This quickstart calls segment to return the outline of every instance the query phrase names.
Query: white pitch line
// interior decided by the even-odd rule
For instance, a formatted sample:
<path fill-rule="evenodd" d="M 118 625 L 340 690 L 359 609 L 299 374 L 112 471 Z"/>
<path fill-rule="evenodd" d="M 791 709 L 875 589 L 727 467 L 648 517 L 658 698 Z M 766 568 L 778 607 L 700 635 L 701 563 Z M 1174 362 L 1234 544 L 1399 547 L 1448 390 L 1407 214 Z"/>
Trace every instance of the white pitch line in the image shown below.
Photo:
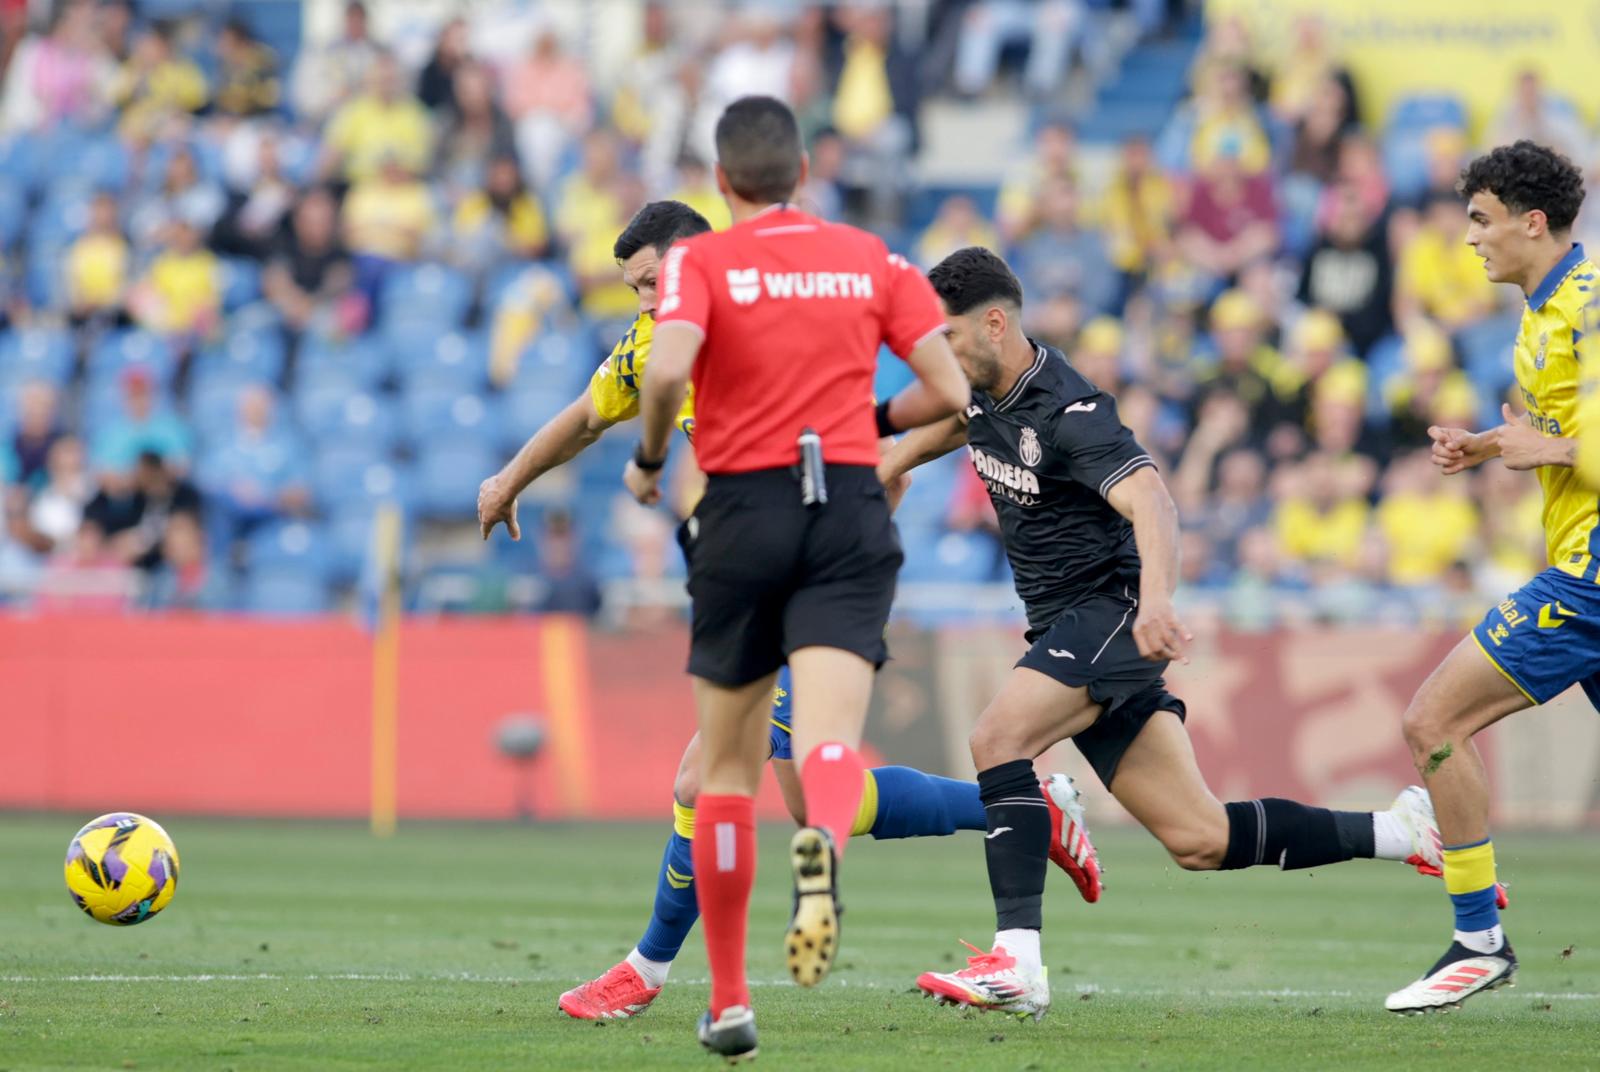
<path fill-rule="evenodd" d="M 425 975 L 398 973 L 314 973 L 295 975 L 276 973 L 236 974 L 210 973 L 184 974 L 101 974 L 50 976 L 28 975 L 0 975 L 0 983 L 100 982 L 117 983 L 172 982 L 189 983 L 256 981 L 360 981 L 414 983 L 466 982 L 498 985 L 563 983 L 577 980 L 483 975 L 468 972 Z M 1079 994 L 1137 997 L 1185 998 L 1189 999 L 1358 998 L 1371 996 L 1351 990 L 1314 990 L 1287 988 L 1208 990 L 1102 987 L 1095 984 L 1079 984 L 1067 989 Z M 1600 993 L 1519 991 L 1514 996 L 1541 1000 L 1600 1001 Z M 839 986 L 903 991 L 908 987 L 872 981 L 852 981 L 835 977 Z M 750 987 L 793 986 L 791 979 L 749 980 Z M 707 978 L 673 980 L 676 986 L 709 986 Z"/>

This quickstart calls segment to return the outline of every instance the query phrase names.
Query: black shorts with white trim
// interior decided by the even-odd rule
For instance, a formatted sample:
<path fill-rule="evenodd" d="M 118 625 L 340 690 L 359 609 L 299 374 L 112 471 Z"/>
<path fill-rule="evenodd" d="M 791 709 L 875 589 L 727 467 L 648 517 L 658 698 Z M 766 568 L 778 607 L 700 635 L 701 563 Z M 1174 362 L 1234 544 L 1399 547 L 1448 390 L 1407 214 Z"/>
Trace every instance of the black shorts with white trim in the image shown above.
<path fill-rule="evenodd" d="M 1102 710 L 1095 723 L 1072 739 L 1108 789 L 1126 750 L 1151 717 L 1161 711 L 1171 711 L 1182 720 L 1186 715 L 1185 703 L 1168 692 L 1162 675 L 1168 663 L 1143 659 L 1131 632 L 1137 613 L 1137 598 L 1131 585 L 1121 584 L 1092 593 L 1064 612 L 1047 628 L 1028 633 L 1033 645 L 1016 665 L 1034 670 L 1070 687 L 1083 687 Z"/>

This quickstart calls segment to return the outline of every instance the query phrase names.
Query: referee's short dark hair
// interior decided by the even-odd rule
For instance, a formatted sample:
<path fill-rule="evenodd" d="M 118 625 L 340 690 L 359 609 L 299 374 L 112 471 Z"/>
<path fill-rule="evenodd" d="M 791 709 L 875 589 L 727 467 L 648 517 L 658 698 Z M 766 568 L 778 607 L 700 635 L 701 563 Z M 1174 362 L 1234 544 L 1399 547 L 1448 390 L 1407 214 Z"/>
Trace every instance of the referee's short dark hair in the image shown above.
<path fill-rule="evenodd" d="M 1553 149 L 1524 139 L 1507 146 L 1500 146 L 1475 159 L 1462 172 L 1456 188 L 1466 199 L 1481 191 L 1493 194 L 1514 214 L 1537 210 L 1544 212 L 1551 232 L 1567 232 L 1573 225 L 1585 196 L 1584 181 L 1580 170 L 1565 156 Z"/>
<path fill-rule="evenodd" d="M 731 103 L 719 118 L 715 132 L 715 144 L 719 163 L 733 191 L 743 200 L 758 204 L 776 203 L 790 200 L 799 184 L 803 151 L 798 125 L 793 112 L 781 101 L 767 96 L 747 96 Z"/>
<path fill-rule="evenodd" d="M 661 200 L 647 203 L 637 211 L 614 243 L 613 256 L 619 262 L 625 261 L 645 247 L 653 247 L 658 255 L 664 255 L 673 242 L 712 230 L 711 225 L 700 213 L 685 203 L 674 200 Z"/>
<path fill-rule="evenodd" d="M 984 247 L 973 246 L 954 251 L 927 273 L 930 283 L 952 315 L 963 315 L 984 304 L 1004 301 L 1017 308 L 1022 307 L 1022 288 L 1016 276 L 1002 258 Z"/>

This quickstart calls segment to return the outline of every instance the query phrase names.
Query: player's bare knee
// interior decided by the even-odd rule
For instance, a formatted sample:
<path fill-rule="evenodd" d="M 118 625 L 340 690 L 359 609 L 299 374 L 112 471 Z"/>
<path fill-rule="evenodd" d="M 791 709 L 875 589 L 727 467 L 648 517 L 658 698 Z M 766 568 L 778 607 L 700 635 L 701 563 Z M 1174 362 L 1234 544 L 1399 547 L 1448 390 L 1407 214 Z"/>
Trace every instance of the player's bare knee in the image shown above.
<path fill-rule="evenodd" d="M 1453 752 L 1454 731 L 1450 720 L 1443 710 L 1420 696 L 1407 707 L 1402 719 L 1402 731 L 1416 768 L 1425 775 L 1434 773 Z"/>
<path fill-rule="evenodd" d="M 981 771 L 1020 758 L 1029 758 L 1023 742 L 1012 725 L 1008 725 L 1006 719 L 990 718 L 985 715 L 974 728 L 969 737 L 969 746 L 976 770 Z"/>

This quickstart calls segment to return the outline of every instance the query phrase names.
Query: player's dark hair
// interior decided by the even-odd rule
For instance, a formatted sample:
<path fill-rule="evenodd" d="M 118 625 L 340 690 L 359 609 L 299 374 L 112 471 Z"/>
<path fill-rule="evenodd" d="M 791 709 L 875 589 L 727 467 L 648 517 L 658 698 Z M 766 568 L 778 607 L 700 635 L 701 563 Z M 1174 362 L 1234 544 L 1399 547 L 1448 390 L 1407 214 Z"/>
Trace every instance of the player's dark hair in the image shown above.
<path fill-rule="evenodd" d="M 719 119 L 715 130 L 715 144 L 719 163 L 733 190 L 741 199 L 757 204 L 777 203 L 789 200 L 799 184 L 803 152 L 799 129 L 794 115 L 787 105 L 772 97 L 748 96 L 731 103 Z"/>
<path fill-rule="evenodd" d="M 928 272 L 929 281 L 952 315 L 963 315 L 982 304 L 1004 301 L 1018 308 L 1022 307 L 1022 288 L 1016 276 L 1002 258 L 986 248 L 974 246 L 954 251 Z"/>
<path fill-rule="evenodd" d="M 653 247 L 659 255 L 664 255 L 675 241 L 712 230 L 709 222 L 699 213 L 687 204 L 673 200 L 661 200 L 645 204 L 632 218 L 613 244 L 613 255 L 618 262 L 625 261 L 645 247 Z"/>
<path fill-rule="evenodd" d="M 1513 213 L 1519 214 L 1534 210 L 1544 211 L 1551 232 L 1566 232 L 1572 227 L 1585 196 L 1583 177 L 1579 169 L 1565 156 L 1555 150 L 1524 139 L 1507 146 L 1500 146 L 1470 162 L 1462 172 L 1456 188 L 1466 199 L 1481 191 L 1493 194 Z"/>

